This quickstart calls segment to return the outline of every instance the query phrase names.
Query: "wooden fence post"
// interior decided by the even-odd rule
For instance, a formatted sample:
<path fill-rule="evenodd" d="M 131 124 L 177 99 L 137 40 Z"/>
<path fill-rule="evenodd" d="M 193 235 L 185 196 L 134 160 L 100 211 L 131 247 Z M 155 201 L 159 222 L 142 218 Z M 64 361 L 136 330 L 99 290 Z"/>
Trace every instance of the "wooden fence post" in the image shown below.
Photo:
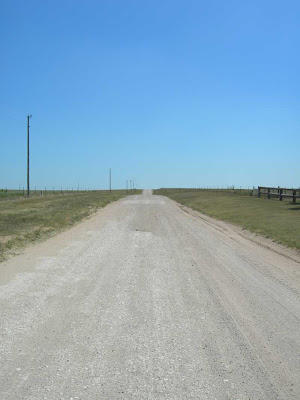
<path fill-rule="evenodd" d="M 283 189 L 279 189 L 280 196 L 278 197 L 280 197 L 280 201 L 284 200 L 283 199 L 282 192 L 283 194 Z"/>
<path fill-rule="evenodd" d="M 260 191 L 260 187 L 258 185 L 258 196 L 259 198 L 261 194 Z"/>
<path fill-rule="evenodd" d="M 270 192 L 270 188 L 268 188 L 268 199 L 272 198 L 271 197 Z"/>
<path fill-rule="evenodd" d="M 293 203 L 296 203 L 296 190 L 293 190 Z"/>

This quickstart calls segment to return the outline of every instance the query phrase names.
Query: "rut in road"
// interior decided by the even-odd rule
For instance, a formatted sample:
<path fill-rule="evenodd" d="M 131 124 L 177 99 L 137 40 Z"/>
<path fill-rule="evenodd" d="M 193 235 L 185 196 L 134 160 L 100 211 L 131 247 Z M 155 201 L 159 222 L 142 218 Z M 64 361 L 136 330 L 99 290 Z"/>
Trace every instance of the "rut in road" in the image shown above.
<path fill-rule="evenodd" d="M 231 399 L 299 399 L 300 302 L 299 263 L 260 246 L 238 235 L 229 225 L 195 217 L 184 212 L 172 200 L 146 192 L 142 195 L 128 197 L 108 206 L 91 219 L 3 264 L 0 268 L 0 366 L 0 399 L 15 399 Z M 6 271 L 14 271 L 11 277 Z"/>

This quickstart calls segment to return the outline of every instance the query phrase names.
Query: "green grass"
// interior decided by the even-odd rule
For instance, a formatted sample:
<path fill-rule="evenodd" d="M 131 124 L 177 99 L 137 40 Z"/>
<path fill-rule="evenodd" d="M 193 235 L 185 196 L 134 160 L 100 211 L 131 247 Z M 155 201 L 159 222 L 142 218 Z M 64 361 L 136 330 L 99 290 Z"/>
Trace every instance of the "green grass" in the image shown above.
<path fill-rule="evenodd" d="M 14 197 L 22 197 L 23 195 L 23 191 L 13 191 L 4 189 L 0 189 L 0 200 L 2 199 L 6 199 Z"/>
<path fill-rule="evenodd" d="M 0 261 L 5 260 L 9 253 L 15 253 L 30 243 L 42 240 L 73 225 L 79 221 L 95 212 L 109 203 L 127 195 L 126 190 L 111 191 L 77 192 L 66 194 L 58 194 L 46 196 L 38 196 L 24 199 L 0 201 Z M 133 194 L 137 194 L 141 192 L 136 190 Z"/>
<path fill-rule="evenodd" d="M 293 248 L 300 249 L 300 201 L 293 204 L 290 200 L 280 201 L 277 199 L 270 200 L 263 198 L 259 198 L 246 195 L 246 191 L 239 192 L 235 191 L 194 190 L 188 189 L 160 189 L 154 191 L 154 194 L 167 196 L 176 201 L 209 216 L 238 225 L 248 230 L 272 239 L 277 242 Z"/>
<path fill-rule="evenodd" d="M 30 197 L 42 196 L 47 195 L 51 195 L 72 194 L 77 194 L 86 192 L 87 191 L 82 191 L 61 189 L 57 189 L 53 190 L 54 189 L 43 189 L 42 190 L 38 189 L 34 189 L 30 191 Z M 9 200 L 27 197 L 27 193 L 26 189 L 22 190 L 21 190 L 0 189 L 0 200 Z"/>

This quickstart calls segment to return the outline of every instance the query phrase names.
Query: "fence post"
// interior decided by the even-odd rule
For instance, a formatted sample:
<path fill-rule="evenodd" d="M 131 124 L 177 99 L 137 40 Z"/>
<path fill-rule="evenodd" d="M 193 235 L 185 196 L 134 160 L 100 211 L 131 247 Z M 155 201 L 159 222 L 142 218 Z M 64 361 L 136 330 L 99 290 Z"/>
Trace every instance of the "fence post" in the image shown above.
<path fill-rule="evenodd" d="M 283 194 L 283 189 L 279 189 L 279 192 L 280 196 L 279 194 L 280 200 L 281 202 L 283 199 L 282 192 Z"/>
<path fill-rule="evenodd" d="M 293 190 L 293 203 L 296 203 L 296 190 Z"/>
<path fill-rule="evenodd" d="M 268 199 L 270 199 L 271 198 L 270 193 L 270 188 L 268 188 Z"/>
<path fill-rule="evenodd" d="M 261 194 L 260 191 L 260 187 L 258 185 L 258 196 L 259 198 Z"/>

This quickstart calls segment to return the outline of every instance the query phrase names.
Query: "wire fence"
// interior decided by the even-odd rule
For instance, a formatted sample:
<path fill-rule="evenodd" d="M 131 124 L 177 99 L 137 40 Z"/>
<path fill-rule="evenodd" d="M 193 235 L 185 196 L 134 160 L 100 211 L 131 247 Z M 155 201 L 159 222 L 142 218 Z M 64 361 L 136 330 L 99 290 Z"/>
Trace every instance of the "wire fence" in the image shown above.
<path fill-rule="evenodd" d="M 104 189 L 82 188 L 78 188 L 70 187 L 62 188 L 64 187 L 58 188 L 53 187 L 51 188 L 45 187 L 41 189 L 35 187 L 32 191 L 31 189 L 29 197 L 48 196 L 64 195 L 81 194 L 91 192 L 97 193 L 97 192 L 101 193 L 105 192 L 106 193 L 111 191 L 110 189 Z M 24 187 L 17 190 L 13 189 L 8 189 L 6 188 L 0 189 L 0 200 L 14 200 L 28 198 L 27 191 L 25 187 Z M 119 190 L 123 190 L 130 194 L 135 192 L 137 190 L 134 188 L 126 189 L 117 189 L 111 190 L 114 191 Z"/>

